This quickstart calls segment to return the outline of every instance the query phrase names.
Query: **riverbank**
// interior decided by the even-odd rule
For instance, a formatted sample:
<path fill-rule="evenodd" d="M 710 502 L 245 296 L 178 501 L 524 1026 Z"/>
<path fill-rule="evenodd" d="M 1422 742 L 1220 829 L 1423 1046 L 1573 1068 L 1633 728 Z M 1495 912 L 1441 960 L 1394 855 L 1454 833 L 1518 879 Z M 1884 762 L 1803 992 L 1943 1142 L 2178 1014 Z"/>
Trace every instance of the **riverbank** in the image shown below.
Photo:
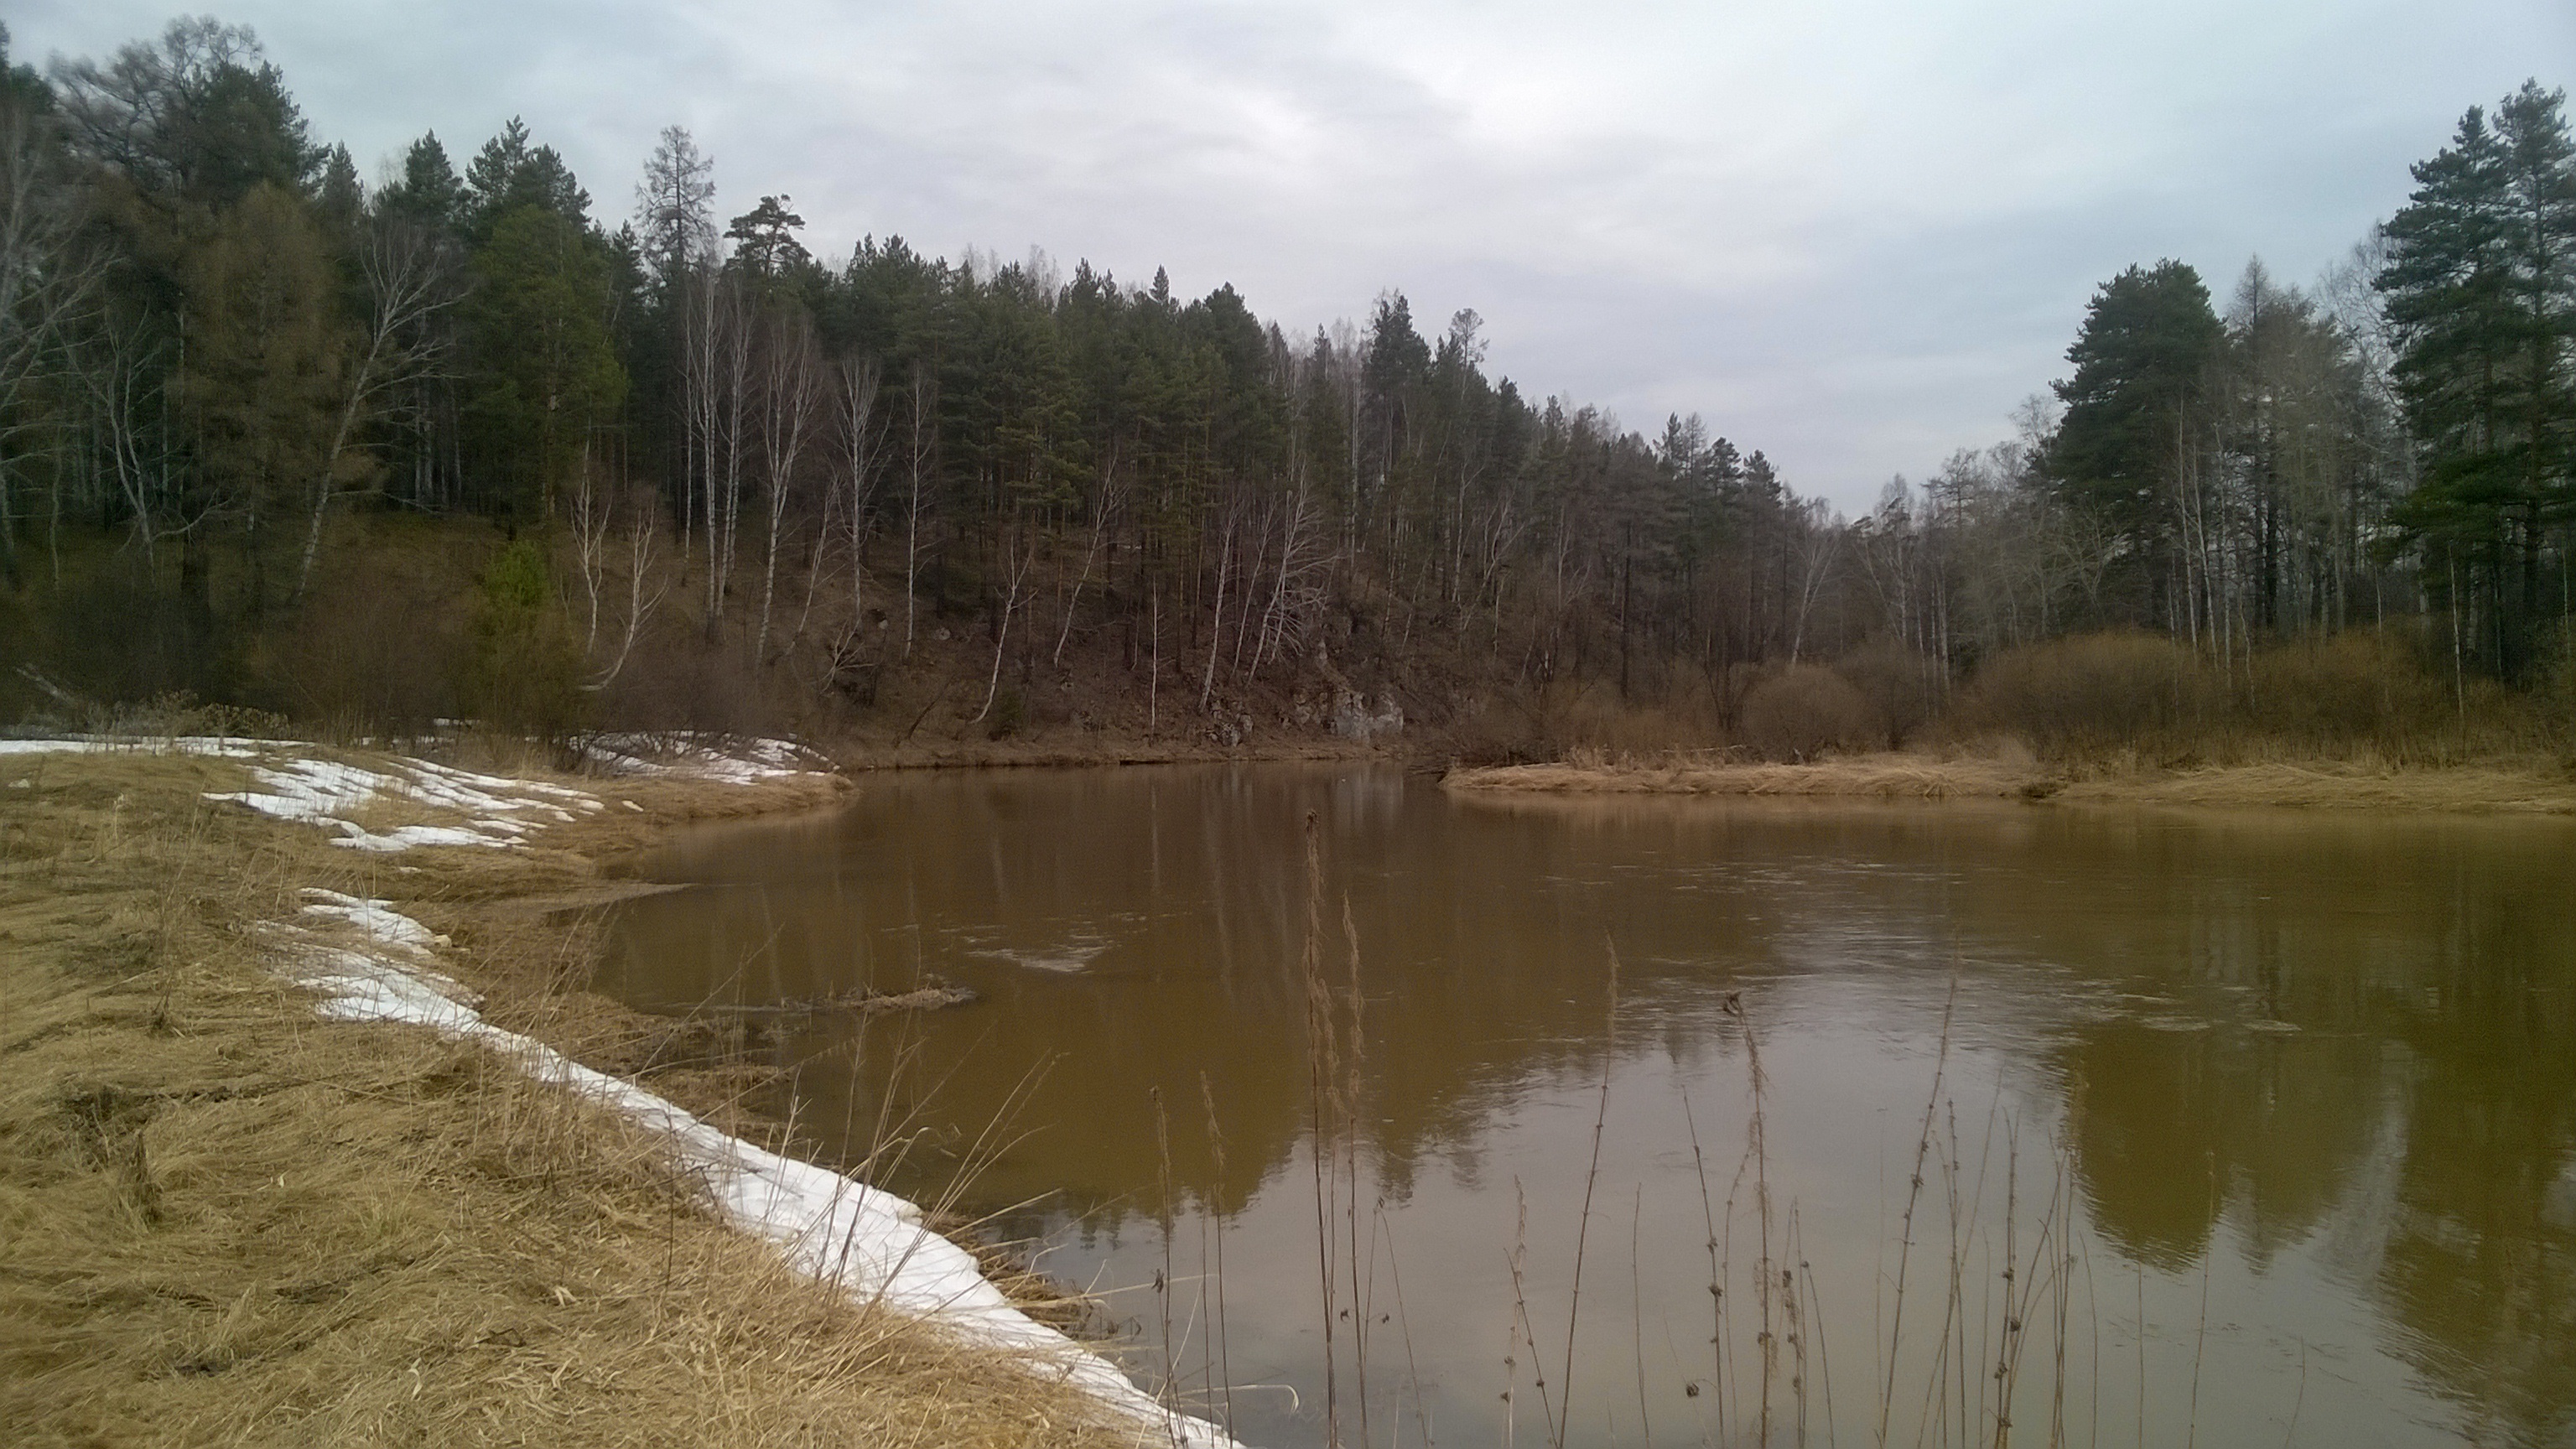
<path fill-rule="evenodd" d="M 828 751 L 844 770 L 984 768 L 1070 768 L 1139 765 L 1361 760 L 1387 757 L 1389 747 L 1331 737 L 1288 734 L 1249 737 L 1237 744 L 1104 732 L 1055 731 L 997 740 L 973 739 L 901 744 L 859 736 Z"/>
<path fill-rule="evenodd" d="M 2272 807 L 2536 814 L 2576 814 L 2576 769 L 2544 759 L 2504 760 L 2439 767 L 2395 767 L 2356 762 L 2264 763 L 2163 768 L 2123 762 L 2054 768 L 2023 760 L 1888 754 L 1842 757 L 1814 764 L 1766 764 L 1686 759 L 1546 764 L 1456 769 L 1444 776 L 1444 786 L 1469 792 L 1867 798 L 1897 800 L 1988 799 L 2188 807 Z"/>
<path fill-rule="evenodd" d="M 1174 1427 L 1100 1381 L 1108 1366 L 1047 1331 L 988 1331 L 1021 1316 L 897 1201 L 768 1151 L 783 1134 L 735 1107 L 756 1076 L 708 1025 L 644 1017 L 584 991 L 598 911 L 618 887 L 602 867 L 680 822 L 821 805 L 849 788 L 837 777 L 767 766 L 567 777 L 512 760 L 468 770 L 381 754 L 232 741 L 70 751 L 17 741 L 0 748 L 0 1220 L 0 1416 L 24 1443 L 411 1440 L 418 1443 L 1169 1443 Z M 853 1263 L 851 1246 L 907 1233 L 892 1262 Z M 879 1286 L 856 1293 L 817 1274 L 836 1267 Z M 972 1299 L 990 1320 L 963 1324 L 946 1310 Z"/>

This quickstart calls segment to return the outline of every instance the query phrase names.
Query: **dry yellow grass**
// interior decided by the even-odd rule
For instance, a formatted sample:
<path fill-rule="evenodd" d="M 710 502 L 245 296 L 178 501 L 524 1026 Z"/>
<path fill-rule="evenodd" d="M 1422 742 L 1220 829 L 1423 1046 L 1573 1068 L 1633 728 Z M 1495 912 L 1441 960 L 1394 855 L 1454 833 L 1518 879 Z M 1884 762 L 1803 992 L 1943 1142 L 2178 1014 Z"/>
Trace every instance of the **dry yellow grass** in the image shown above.
<path fill-rule="evenodd" d="M 2057 797 L 2068 801 L 2211 807 L 2353 808 L 2421 812 L 2576 814 L 2576 772 L 2542 761 L 2423 767 L 2397 767 L 2357 763 L 2259 763 L 2113 774 L 2070 781 Z"/>
<path fill-rule="evenodd" d="M 2256 763 L 2172 769 L 2122 763 L 2062 771 L 1998 760 L 1875 753 L 1804 765 L 1590 760 L 1566 763 L 1453 770 L 1443 782 L 1455 790 L 1482 792 L 1854 797 L 1885 799 L 2019 799 L 2162 806 L 2343 808 L 2490 813 L 2576 813 L 2576 772 L 2549 760 L 2506 761 L 2438 767 L 2400 767 L 2368 763 Z"/>
<path fill-rule="evenodd" d="M 447 966 L 491 995 L 492 1015 L 613 1066 L 654 1058 L 653 1024 L 558 988 L 586 963 L 580 925 L 495 907 L 522 895 L 598 888 L 597 853 L 684 815 L 819 800 L 823 786 L 717 791 L 679 781 L 615 782 L 607 792 L 647 808 L 604 812 L 529 851 L 426 850 L 376 858 L 326 846 L 322 832 L 203 802 L 204 791 L 241 788 L 243 770 L 222 760 L 137 754 L 0 758 L 0 1422 L 11 1445 L 173 1444 L 958 1445 L 1137 1442 L 1140 1430 L 1010 1358 L 973 1349 L 796 1276 L 764 1245 L 726 1227 L 651 1141 L 621 1120 L 466 1048 L 408 1027 L 324 1023 L 265 967 L 259 923 L 290 916 L 307 884 L 384 897 L 458 940 Z M 693 1108 L 721 1108 L 721 1076 L 660 1074 L 650 1084 Z"/>
<path fill-rule="evenodd" d="M 1642 762 L 1559 763 L 1454 770 L 1443 779 L 1449 787 L 1463 790 L 1562 793 L 1616 793 L 1766 796 L 1836 796 L 1899 799 L 1991 798 L 2016 796 L 2042 777 L 2035 771 L 1975 760 L 1942 761 L 1903 755 L 1874 755 L 1814 764 L 1656 763 Z"/>

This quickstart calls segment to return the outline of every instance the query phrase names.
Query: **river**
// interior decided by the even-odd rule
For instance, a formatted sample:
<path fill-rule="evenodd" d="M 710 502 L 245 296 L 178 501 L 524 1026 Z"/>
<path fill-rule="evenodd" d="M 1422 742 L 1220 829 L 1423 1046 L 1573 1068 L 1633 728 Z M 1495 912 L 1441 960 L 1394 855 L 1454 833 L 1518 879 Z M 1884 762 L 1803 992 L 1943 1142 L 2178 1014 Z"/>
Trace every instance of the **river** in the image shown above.
<path fill-rule="evenodd" d="M 834 813 L 695 829 L 639 863 L 643 877 L 692 886 L 621 907 L 600 985 L 642 1007 L 752 1022 L 754 1049 L 795 1067 L 776 1101 L 816 1152 L 1037 1248 L 1047 1272 L 1099 1295 L 1132 1367 L 1253 1445 L 1570 1443 L 1997 1444 L 2019 1444 L 2416 1445 L 2576 1443 L 2576 821 L 2330 813 L 1460 795 L 1387 766 L 1241 766 L 873 775 Z M 930 978 L 972 987 L 978 1002 L 933 1013 L 781 1015 L 756 1008 Z"/>

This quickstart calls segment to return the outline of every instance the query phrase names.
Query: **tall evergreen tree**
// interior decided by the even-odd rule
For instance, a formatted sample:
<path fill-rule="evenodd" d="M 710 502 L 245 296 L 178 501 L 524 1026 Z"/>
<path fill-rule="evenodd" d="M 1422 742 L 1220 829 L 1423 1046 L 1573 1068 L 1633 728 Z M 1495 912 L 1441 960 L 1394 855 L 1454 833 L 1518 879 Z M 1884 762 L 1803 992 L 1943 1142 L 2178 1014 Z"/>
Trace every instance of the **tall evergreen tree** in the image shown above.
<path fill-rule="evenodd" d="M 465 192 L 446 151 L 433 130 L 412 143 L 406 150 L 401 177 L 383 190 L 378 199 L 380 211 L 442 232 L 458 225 Z"/>
<path fill-rule="evenodd" d="M 587 231 L 590 197 L 552 146 L 530 144 L 530 132 L 521 118 L 513 116 L 496 136 L 487 142 L 468 165 L 464 178 L 463 225 L 477 245 L 488 239 L 507 214 L 527 205 L 542 208 Z"/>
<path fill-rule="evenodd" d="M 736 244 L 731 264 L 759 279 L 774 279 L 810 266 L 813 259 L 794 234 L 804 226 L 804 219 L 790 209 L 791 198 L 784 195 L 764 195 L 754 210 L 732 219 L 724 235 Z"/>
<path fill-rule="evenodd" d="M 264 182 L 302 193 L 310 186 L 321 160 L 301 113 L 251 30 L 201 17 L 172 21 L 157 42 L 128 44 L 105 64 L 86 61 L 58 63 L 55 76 L 61 111 L 76 145 L 165 212 L 185 205 L 209 210 L 233 203 Z"/>
<path fill-rule="evenodd" d="M 495 489 L 496 510 L 540 519 L 551 515 L 554 498 L 581 465 L 594 426 L 609 420 L 625 394 L 626 376 L 615 354 L 609 325 L 613 277 L 605 251 L 571 220 L 543 205 L 522 205 L 503 217 L 471 263 L 477 286 L 468 303 L 468 320 L 479 364 L 470 410 L 478 426 L 482 464 Z"/>
<path fill-rule="evenodd" d="M 2073 377 L 2051 384 L 2067 411 L 2048 452 L 2048 472 L 2064 500 L 2101 517 L 2122 541 L 2134 606 L 2142 608 L 2164 574 L 2161 497 L 2175 485 L 2187 444 L 2188 414 L 2200 398 L 2225 336 L 2197 270 L 2179 261 L 2163 260 L 2151 268 L 2130 267 L 2097 289 L 2067 359 L 2076 366 Z"/>
<path fill-rule="evenodd" d="M 211 242 L 192 253 L 186 360 L 180 381 L 204 477 L 220 507 L 242 523 L 241 545 L 248 567 L 247 610 L 254 622 L 265 601 L 272 553 L 291 533 L 281 529 L 325 463 L 333 397 L 342 384 L 351 339 L 329 263 L 329 244 L 307 203 L 274 185 L 263 185 L 224 213 Z"/>
<path fill-rule="evenodd" d="M 344 247 L 355 240 L 366 208 L 365 188 L 359 178 L 353 158 L 345 145 L 336 143 L 323 151 L 315 202 L 318 217 L 328 229 L 335 243 Z"/>
<path fill-rule="evenodd" d="M 2377 278 L 2397 341 L 2395 372 L 2406 419 L 2422 456 L 2422 481 L 2397 515 L 2401 528 L 2441 566 L 2428 571 L 2445 593 L 2456 575 L 2475 597 L 2451 601 L 2475 614 L 2481 653 L 2508 678 L 2521 675 L 2531 663 L 2530 626 L 2541 604 L 2540 562 L 2545 530 L 2569 506 L 2571 431 L 2576 431 L 2576 215 L 2576 164 L 2559 93 L 2528 84 L 2499 106 L 2493 127 L 2479 107 L 2465 113 L 2451 145 L 2412 169 L 2418 188 L 2388 226 L 2389 260 Z"/>

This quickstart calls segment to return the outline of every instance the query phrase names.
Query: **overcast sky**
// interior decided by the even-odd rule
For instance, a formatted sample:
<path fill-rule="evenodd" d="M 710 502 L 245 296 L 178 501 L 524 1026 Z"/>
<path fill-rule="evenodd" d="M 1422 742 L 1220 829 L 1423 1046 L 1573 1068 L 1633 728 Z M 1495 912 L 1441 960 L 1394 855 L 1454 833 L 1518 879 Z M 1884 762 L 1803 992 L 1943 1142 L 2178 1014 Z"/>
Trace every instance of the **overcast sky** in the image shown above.
<path fill-rule="evenodd" d="M 861 234 L 901 234 L 925 250 L 1082 258 L 1139 283 L 1161 264 L 1185 296 L 1232 281 L 1261 315 L 1296 331 L 1365 314 L 1380 291 L 1403 290 L 1427 335 L 1463 306 L 1485 317 L 1490 372 L 1606 409 L 1649 433 L 1676 410 L 1771 456 L 1794 487 L 1857 510 L 1897 471 L 1920 477 L 1952 450 L 2004 437 L 2013 405 L 2057 376 L 2090 290 L 2125 265 L 2173 256 L 2197 266 L 2219 297 L 2254 253 L 2284 279 L 2306 281 L 2406 198 L 2408 163 L 2439 149 L 2463 112 L 2535 76 L 2553 88 L 2576 80 L 2576 5 L 2566 0 L 2116 6 L 2072 3 L 1452 4 L 659 3 L 553 0 L 240 0 L 218 14 L 256 29 L 322 138 L 345 140 L 372 177 L 422 130 L 435 129 L 459 164 L 512 113 L 565 155 L 613 225 L 662 126 L 686 124 L 718 163 L 720 217 L 789 192 L 816 253 L 838 261 Z M 126 0 L 12 0 L 17 57 L 102 56 L 181 12 Z"/>

